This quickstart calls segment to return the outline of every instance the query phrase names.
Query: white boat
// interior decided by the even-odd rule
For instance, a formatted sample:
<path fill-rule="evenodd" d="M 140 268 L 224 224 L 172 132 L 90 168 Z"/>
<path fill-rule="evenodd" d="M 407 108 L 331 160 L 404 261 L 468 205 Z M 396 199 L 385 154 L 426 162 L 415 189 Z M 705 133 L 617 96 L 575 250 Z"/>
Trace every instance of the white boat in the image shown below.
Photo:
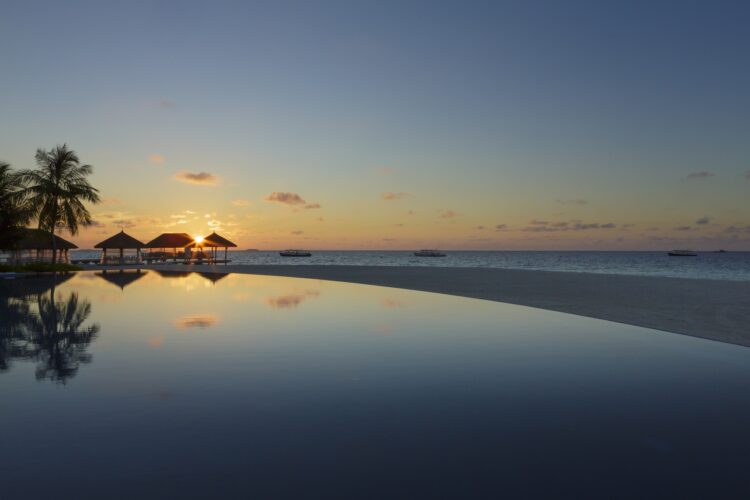
<path fill-rule="evenodd" d="M 697 256 L 697 253 L 693 251 L 687 250 L 673 250 L 669 252 L 668 253 L 669 256 L 686 257 L 693 257 Z"/>
<path fill-rule="evenodd" d="M 279 252 L 279 255 L 283 257 L 309 257 L 312 255 L 311 252 L 303 250 L 297 250 L 289 249 L 291 250 L 286 250 Z"/>
<path fill-rule="evenodd" d="M 433 249 L 423 249 L 418 251 L 414 252 L 414 256 L 421 257 L 444 257 L 447 255 L 446 254 L 437 250 Z"/>

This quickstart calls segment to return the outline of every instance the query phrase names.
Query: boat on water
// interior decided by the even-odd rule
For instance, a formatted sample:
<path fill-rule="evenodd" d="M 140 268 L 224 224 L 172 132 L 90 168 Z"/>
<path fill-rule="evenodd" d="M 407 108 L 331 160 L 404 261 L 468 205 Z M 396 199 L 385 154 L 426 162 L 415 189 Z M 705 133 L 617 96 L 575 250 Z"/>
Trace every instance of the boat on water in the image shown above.
<path fill-rule="evenodd" d="M 433 249 L 423 249 L 418 251 L 414 252 L 414 256 L 419 257 L 444 257 L 447 255 L 446 254 L 437 250 Z"/>
<path fill-rule="evenodd" d="M 311 252 L 303 250 L 299 250 L 289 249 L 291 250 L 286 250 L 279 252 L 279 255 L 283 257 L 309 257 L 312 255 Z"/>
<path fill-rule="evenodd" d="M 668 253 L 669 256 L 686 257 L 693 257 L 697 256 L 697 253 L 693 251 L 687 250 L 673 250 L 669 252 Z"/>

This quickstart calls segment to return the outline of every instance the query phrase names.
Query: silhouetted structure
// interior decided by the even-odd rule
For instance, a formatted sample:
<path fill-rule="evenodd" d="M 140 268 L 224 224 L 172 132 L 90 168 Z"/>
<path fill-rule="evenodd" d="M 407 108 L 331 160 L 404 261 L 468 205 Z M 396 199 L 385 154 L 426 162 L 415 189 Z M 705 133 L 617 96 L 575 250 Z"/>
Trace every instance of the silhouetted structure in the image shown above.
<path fill-rule="evenodd" d="M 103 250 L 102 255 L 101 264 L 107 264 L 118 263 L 123 266 L 126 262 L 125 250 L 135 250 L 136 252 L 134 259 L 126 259 L 134 261 L 129 263 L 141 263 L 140 249 L 145 247 L 143 243 L 121 230 L 121 232 L 95 245 L 95 248 Z M 114 262 L 107 258 L 107 249 L 119 250 L 119 258 Z"/>
<path fill-rule="evenodd" d="M 237 247 L 237 245 L 229 240 L 219 235 L 215 231 L 210 235 L 205 237 L 204 241 L 212 243 L 216 247 L 224 248 L 225 251 L 224 260 L 226 264 L 228 261 L 228 247 Z M 214 253 L 214 261 L 216 259 Z"/>
<path fill-rule="evenodd" d="M 177 261 L 177 248 L 183 249 L 183 250 L 195 242 L 194 238 L 185 233 L 163 233 L 146 244 L 143 248 L 154 249 L 160 249 L 162 252 L 150 252 L 146 260 L 166 260 L 170 258 Z M 172 254 L 167 254 L 166 249 L 172 249 Z"/>
<path fill-rule="evenodd" d="M 10 253 L 10 257 L 11 261 L 16 263 L 37 262 L 52 262 L 52 250 L 56 248 L 60 253 L 62 257 L 62 262 L 69 262 L 69 250 L 78 248 L 76 245 L 54 234 L 54 239 L 55 243 L 53 245 L 53 236 L 50 232 L 39 229 L 27 228 L 19 229 L 21 236 L 13 248 L 4 248 L 0 250 Z"/>

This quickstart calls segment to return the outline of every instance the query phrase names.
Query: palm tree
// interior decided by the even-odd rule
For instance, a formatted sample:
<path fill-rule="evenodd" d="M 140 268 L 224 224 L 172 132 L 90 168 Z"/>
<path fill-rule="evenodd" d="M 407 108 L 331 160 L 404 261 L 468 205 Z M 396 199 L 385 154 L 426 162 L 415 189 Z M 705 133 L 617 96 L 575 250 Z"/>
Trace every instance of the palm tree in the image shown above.
<path fill-rule="evenodd" d="M 0 248 L 5 249 L 12 249 L 17 241 L 19 229 L 25 226 L 31 219 L 33 214 L 27 201 L 24 193 L 22 181 L 19 174 L 11 171 L 10 165 L 4 162 L 0 162 Z"/>
<path fill-rule="evenodd" d="M 28 185 L 25 190 L 38 222 L 38 228 L 51 232 L 53 250 L 52 263 L 56 262 L 56 249 L 55 232 L 57 228 L 67 229 L 72 235 L 76 235 L 80 226 L 92 225 L 92 217 L 83 202 L 99 203 L 98 190 L 90 185 L 86 177 L 92 173 L 92 166 L 81 163 L 76 153 L 63 144 L 48 151 L 38 148 L 35 157 L 38 168 L 34 170 L 25 170 L 20 172 L 21 180 Z"/>

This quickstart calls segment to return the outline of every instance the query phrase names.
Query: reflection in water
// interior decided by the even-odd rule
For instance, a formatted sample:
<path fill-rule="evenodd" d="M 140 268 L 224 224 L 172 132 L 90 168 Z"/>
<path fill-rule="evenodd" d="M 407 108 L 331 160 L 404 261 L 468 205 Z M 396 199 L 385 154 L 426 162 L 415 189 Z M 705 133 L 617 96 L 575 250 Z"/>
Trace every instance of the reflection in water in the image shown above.
<path fill-rule="evenodd" d="M 395 299 L 390 298 L 386 298 L 381 301 L 381 306 L 388 309 L 395 309 L 404 307 L 405 305 L 403 302 Z"/>
<path fill-rule="evenodd" d="M 0 288 L 0 310 L 2 314 L 0 324 L 0 371 L 8 370 L 13 359 L 33 360 L 37 362 L 36 377 L 40 380 L 46 379 L 64 383 L 76 374 L 81 363 L 90 363 L 92 356 L 85 350 L 96 337 L 100 329 L 99 324 L 84 325 L 91 313 L 91 303 L 85 299 L 79 299 L 78 293 L 72 292 L 65 296 L 55 293 L 55 287 L 67 278 L 23 278 Z"/>
<path fill-rule="evenodd" d="M 97 276 L 118 287 L 122 290 L 127 286 L 146 275 L 146 273 L 139 270 L 135 271 L 123 271 L 125 270 L 109 271 L 105 270 L 100 272 L 95 273 Z"/>
<path fill-rule="evenodd" d="M 320 296 L 320 292 L 315 290 L 305 290 L 300 292 L 278 296 L 270 297 L 266 298 L 266 302 L 272 309 L 281 309 L 296 308 L 301 303 L 308 298 L 316 298 Z"/>
<path fill-rule="evenodd" d="M 206 329 L 215 326 L 218 322 L 218 318 L 213 315 L 196 315 L 192 316 L 186 316 L 179 319 L 175 322 L 176 326 L 181 329 L 195 328 Z"/>

